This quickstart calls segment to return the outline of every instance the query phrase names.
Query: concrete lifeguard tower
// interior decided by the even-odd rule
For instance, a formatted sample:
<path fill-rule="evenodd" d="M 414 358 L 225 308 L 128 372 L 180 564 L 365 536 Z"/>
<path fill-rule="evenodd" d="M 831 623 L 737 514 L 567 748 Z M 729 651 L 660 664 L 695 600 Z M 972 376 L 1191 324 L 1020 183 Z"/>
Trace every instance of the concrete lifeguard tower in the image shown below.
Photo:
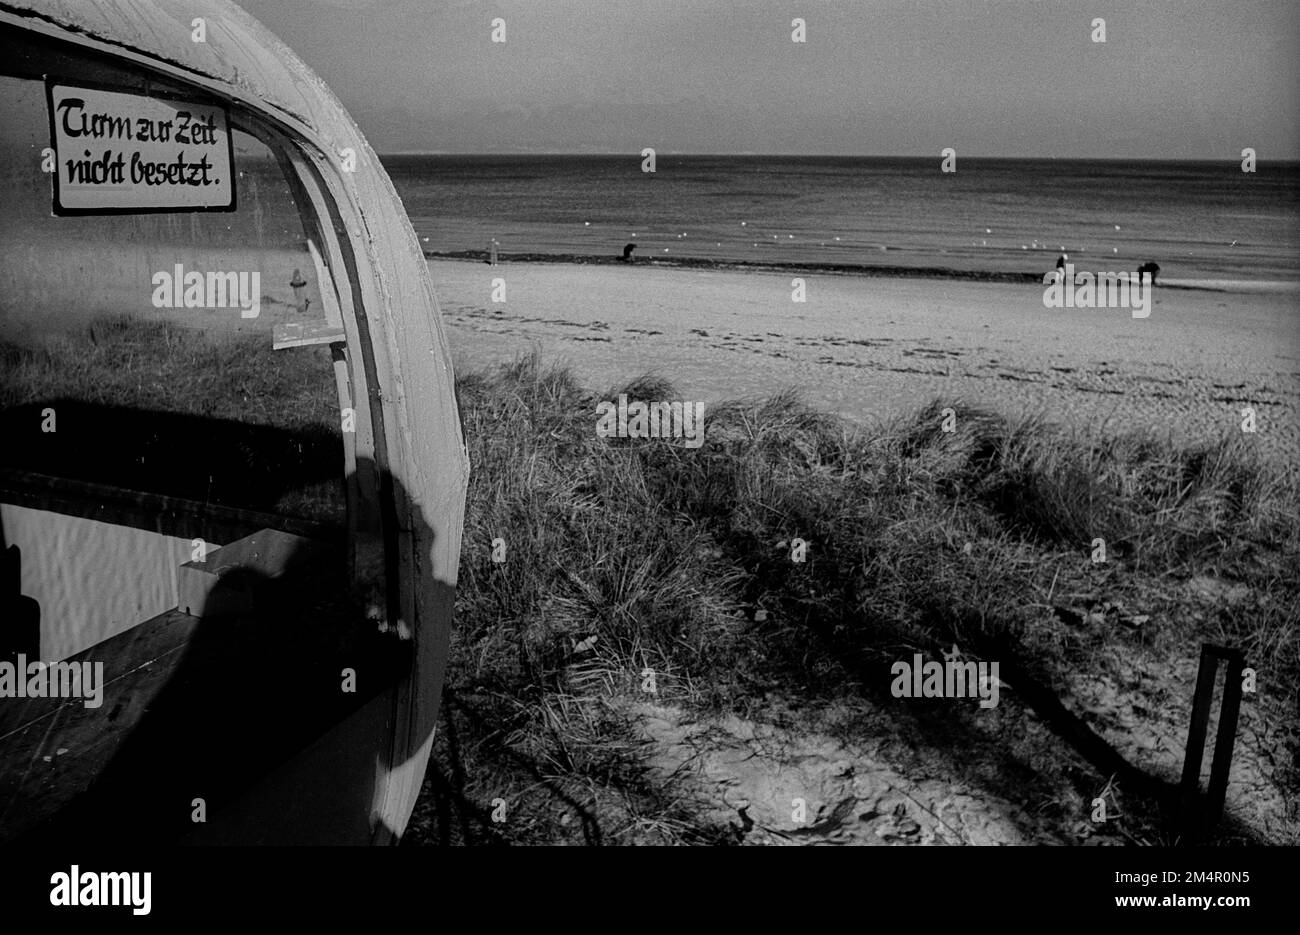
<path fill-rule="evenodd" d="M 323 361 L 336 432 L 320 450 L 339 453 L 312 468 L 345 491 L 337 522 L 314 522 L 283 513 L 274 498 L 249 506 L 237 498 L 264 483 L 284 495 L 300 493 L 267 460 L 270 450 L 313 451 L 312 436 L 176 411 L 157 412 L 91 396 L 49 398 L 14 369 L 7 375 L 0 477 L 0 826 L 0 841 L 55 840 L 111 830 L 144 840 L 202 843 L 389 843 L 403 833 L 420 790 L 432 744 L 451 629 L 468 469 L 448 349 L 425 259 L 398 197 L 371 147 L 330 90 L 287 46 L 234 4 L 218 0 L 13 0 L 0 7 L 0 84 L 8 102 L 0 132 L 7 219 L 0 223 L 0 340 L 22 352 L 61 328 L 102 345 L 101 314 L 204 329 L 205 339 L 254 340 L 270 354 L 313 353 Z M 207 296 L 178 309 L 150 278 L 171 275 L 207 282 Z M 262 284 L 239 311 L 219 298 L 252 275 Z M 88 682 L 102 663 L 99 704 L 88 703 Z M 155 445 L 173 429 L 199 447 Z M 165 366 L 168 349 L 147 348 Z"/>

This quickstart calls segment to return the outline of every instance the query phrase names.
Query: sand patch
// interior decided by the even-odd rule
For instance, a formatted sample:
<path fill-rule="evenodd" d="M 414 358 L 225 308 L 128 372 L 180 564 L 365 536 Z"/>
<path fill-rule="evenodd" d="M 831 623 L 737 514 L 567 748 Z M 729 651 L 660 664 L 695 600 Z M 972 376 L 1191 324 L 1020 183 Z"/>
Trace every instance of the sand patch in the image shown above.
<path fill-rule="evenodd" d="M 676 708 L 637 704 L 630 707 L 654 748 L 648 762 L 663 775 L 676 778 L 699 799 L 701 815 L 720 824 L 730 824 L 744 844 L 925 845 L 947 844 L 1006 845 L 1061 842 L 1015 804 L 955 782 L 910 778 L 883 761 L 875 748 L 848 746 L 825 734 L 792 730 L 734 716 L 695 721 Z"/>

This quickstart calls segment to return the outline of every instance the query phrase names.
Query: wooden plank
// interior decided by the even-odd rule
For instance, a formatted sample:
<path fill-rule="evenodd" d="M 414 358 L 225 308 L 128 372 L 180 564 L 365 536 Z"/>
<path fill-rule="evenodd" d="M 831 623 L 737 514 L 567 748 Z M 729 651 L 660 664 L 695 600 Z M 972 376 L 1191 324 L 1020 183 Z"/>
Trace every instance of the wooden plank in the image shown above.
<path fill-rule="evenodd" d="M 82 699 L 6 699 L 0 702 L 0 840 L 12 839 L 41 823 L 90 788 L 166 684 L 199 620 L 172 610 L 74 656 L 68 661 L 103 663 L 103 702 L 99 708 L 86 708 Z"/>
<path fill-rule="evenodd" d="M 324 307 L 326 324 L 342 333 L 342 317 L 333 281 L 326 263 L 317 244 L 317 238 L 309 235 L 307 243 L 317 275 L 318 289 Z"/>
<path fill-rule="evenodd" d="M 273 329 L 273 348 L 277 350 L 295 347 L 322 344 L 342 343 L 346 341 L 346 334 L 342 328 L 325 321 L 313 321 L 311 322 L 291 322 L 276 324 Z"/>

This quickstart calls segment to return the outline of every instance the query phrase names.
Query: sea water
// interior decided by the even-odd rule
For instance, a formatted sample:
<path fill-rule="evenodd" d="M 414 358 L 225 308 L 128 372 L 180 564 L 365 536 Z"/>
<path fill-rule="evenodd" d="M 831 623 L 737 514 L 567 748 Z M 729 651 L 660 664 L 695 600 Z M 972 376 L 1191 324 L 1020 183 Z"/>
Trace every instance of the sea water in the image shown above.
<path fill-rule="evenodd" d="M 958 158 L 955 172 L 943 173 L 940 159 L 764 156 L 657 156 L 655 173 L 643 172 L 640 154 L 617 156 L 390 155 L 383 158 L 427 253 L 482 252 L 495 237 L 501 252 L 583 256 L 618 256 L 626 243 L 636 243 L 635 257 L 668 260 L 695 258 L 731 262 L 937 268 L 968 272 L 1042 274 L 1064 253 L 1081 270 L 1131 269 L 1148 260 L 1160 264 L 1160 278 L 1300 282 L 1300 164 L 1259 162 L 1255 172 L 1243 172 L 1241 161 L 1183 162 Z"/>

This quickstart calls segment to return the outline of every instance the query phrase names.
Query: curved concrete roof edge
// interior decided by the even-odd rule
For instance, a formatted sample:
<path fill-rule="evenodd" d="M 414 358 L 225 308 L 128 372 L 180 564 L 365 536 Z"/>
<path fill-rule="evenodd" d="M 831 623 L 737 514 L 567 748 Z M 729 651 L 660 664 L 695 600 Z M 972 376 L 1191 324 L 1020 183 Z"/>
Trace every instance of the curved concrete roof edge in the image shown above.
<path fill-rule="evenodd" d="M 328 122 L 313 104 L 312 96 L 327 96 L 340 111 L 344 110 L 324 83 L 289 47 L 243 9 L 228 0 L 99 0 L 0 0 L 0 10 L 45 22 L 71 32 L 147 56 L 222 83 L 245 94 L 251 94 L 320 132 Z M 205 19 L 206 41 L 192 41 L 193 19 Z M 312 86 L 310 94 L 302 94 L 301 84 Z"/>

